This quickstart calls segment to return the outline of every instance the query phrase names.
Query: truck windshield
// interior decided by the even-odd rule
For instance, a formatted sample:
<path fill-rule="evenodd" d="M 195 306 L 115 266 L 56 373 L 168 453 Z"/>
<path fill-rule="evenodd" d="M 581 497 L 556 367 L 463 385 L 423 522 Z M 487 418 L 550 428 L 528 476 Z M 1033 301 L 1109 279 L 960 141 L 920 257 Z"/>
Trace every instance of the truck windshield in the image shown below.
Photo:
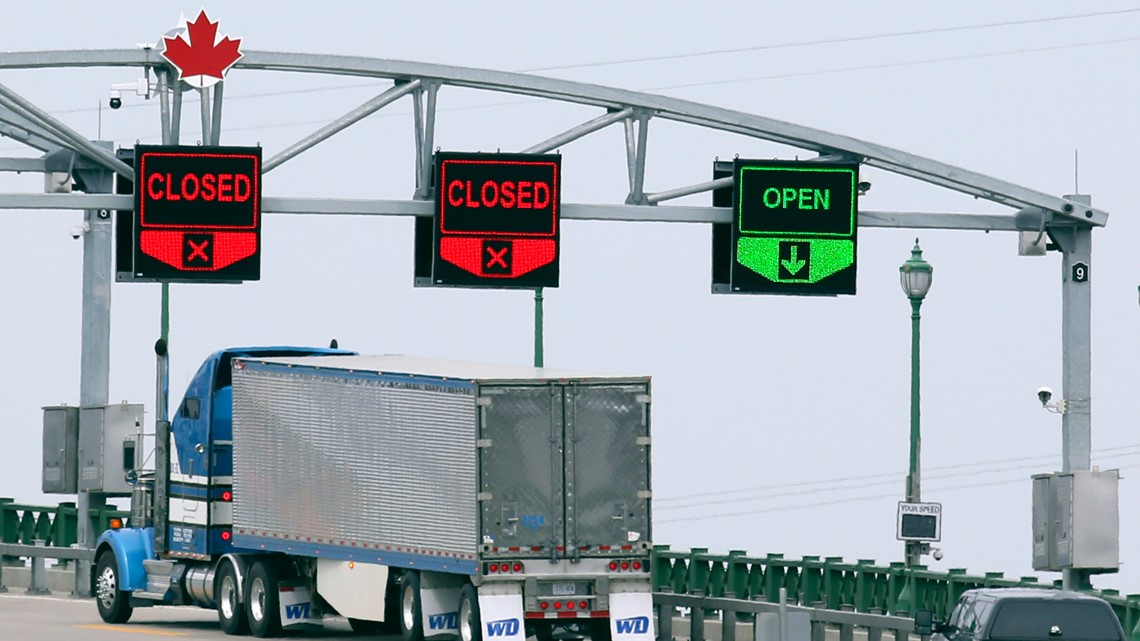
<path fill-rule="evenodd" d="M 1114 614 L 1107 608 L 1095 602 L 1024 601 L 1007 603 L 997 611 L 987 637 L 992 641 L 1121 641 Z"/>

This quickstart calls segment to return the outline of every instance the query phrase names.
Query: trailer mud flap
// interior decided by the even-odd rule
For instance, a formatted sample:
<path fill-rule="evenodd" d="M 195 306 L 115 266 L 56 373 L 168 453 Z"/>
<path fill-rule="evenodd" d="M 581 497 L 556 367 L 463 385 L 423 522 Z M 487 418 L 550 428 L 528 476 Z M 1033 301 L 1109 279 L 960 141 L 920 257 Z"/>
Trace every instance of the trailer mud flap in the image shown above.
<path fill-rule="evenodd" d="M 312 618 L 311 599 L 308 589 L 303 585 L 280 585 L 278 591 L 279 596 L 280 618 L 283 627 L 289 627 L 303 624 L 320 623 L 319 619 Z"/>
<path fill-rule="evenodd" d="M 524 641 L 526 637 L 523 622 L 523 603 L 521 594 L 480 594 L 478 597 L 483 638 L 487 640 L 504 641 Z"/>
<path fill-rule="evenodd" d="M 442 581 L 437 581 L 438 585 L 427 587 L 429 581 L 429 573 L 421 573 L 421 611 L 424 636 L 428 638 L 441 635 L 454 637 L 458 630 L 458 616 L 457 607 L 462 581 L 462 577 L 456 577 L 455 583 L 459 586 L 450 586 Z"/>
<path fill-rule="evenodd" d="M 654 641 L 655 637 L 652 598 L 652 592 L 626 592 L 624 593 L 611 593 L 609 597 L 610 609 L 610 631 L 614 641 Z"/>

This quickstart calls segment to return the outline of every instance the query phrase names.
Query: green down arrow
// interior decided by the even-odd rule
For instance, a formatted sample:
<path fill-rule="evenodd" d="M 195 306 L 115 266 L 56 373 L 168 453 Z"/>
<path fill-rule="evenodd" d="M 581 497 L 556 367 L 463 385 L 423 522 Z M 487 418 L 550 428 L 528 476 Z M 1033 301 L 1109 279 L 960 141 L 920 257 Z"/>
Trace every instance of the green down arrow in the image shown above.
<path fill-rule="evenodd" d="M 806 262 L 798 259 L 798 247 L 794 244 L 790 248 L 791 258 L 781 260 L 782 265 L 790 274 L 794 275 L 798 272 L 805 266 Z"/>
<path fill-rule="evenodd" d="M 855 243 L 850 240 L 828 239 L 772 238 L 741 237 L 737 241 L 737 261 L 746 268 L 774 282 L 814 283 L 853 265 L 855 260 Z M 808 264 L 799 257 L 795 245 L 791 249 L 790 260 L 779 256 L 779 243 L 788 241 L 807 242 L 810 246 L 811 261 L 806 276 L 798 273 Z M 779 278 L 779 269 L 782 265 L 789 273 L 798 275 L 795 279 Z"/>

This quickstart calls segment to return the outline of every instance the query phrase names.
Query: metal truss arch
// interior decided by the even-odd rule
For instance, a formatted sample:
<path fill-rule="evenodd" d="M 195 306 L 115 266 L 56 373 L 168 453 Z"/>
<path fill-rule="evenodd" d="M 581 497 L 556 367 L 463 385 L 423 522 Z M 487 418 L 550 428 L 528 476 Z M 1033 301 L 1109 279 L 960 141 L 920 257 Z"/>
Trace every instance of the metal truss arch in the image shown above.
<path fill-rule="evenodd" d="M 666 96 L 528 74 L 418 62 L 338 55 L 248 51 L 234 68 L 391 79 L 397 82 L 420 81 L 514 94 L 600 107 L 610 113 L 633 110 L 626 125 L 638 124 L 643 135 L 649 117 L 676 121 L 814 151 L 822 155 L 839 154 L 855 158 L 868 165 L 1021 210 L 1030 209 L 1041 210 L 1053 216 L 1055 222 L 1065 221 L 1092 226 L 1104 226 L 1108 213 L 1076 201 L 1052 195 L 907 152 L 847 136 L 748 113 Z M 135 49 L 23 52 L 0 54 L 0 69 L 25 69 L 69 67 L 165 67 L 165 63 L 154 49 Z M 640 193 L 645 167 L 631 167 L 631 204 L 654 204 L 664 197 Z M 644 163 L 644 152 L 636 154 L 636 161 Z M 663 193 L 679 193 L 688 188 L 682 188 Z M 636 146 L 644 147 L 643 139 Z"/>

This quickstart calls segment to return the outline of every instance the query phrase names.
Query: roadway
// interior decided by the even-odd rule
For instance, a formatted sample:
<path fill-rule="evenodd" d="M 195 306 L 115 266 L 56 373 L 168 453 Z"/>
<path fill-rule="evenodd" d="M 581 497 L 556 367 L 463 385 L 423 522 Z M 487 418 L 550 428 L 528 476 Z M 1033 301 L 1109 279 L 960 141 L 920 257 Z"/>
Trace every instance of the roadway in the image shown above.
<path fill-rule="evenodd" d="M 121 641 L 126 636 L 140 641 L 148 637 L 159 638 L 176 638 L 188 641 L 231 639 L 219 629 L 216 611 L 189 607 L 167 607 L 136 608 L 129 623 L 118 625 L 107 625 L 100 619 L 93 599 L 80 599 L 62 596 L 29 596 L 16 589 L 0 596 L 0 639 L 14 641 L 34 640 L 39 641 Z M 356 637 L 343 619 L 329 618 L 324 627 L 308 626 L 305 630 L 290 632 L 286 636 L 308 639 L 341 639 Z"/>

